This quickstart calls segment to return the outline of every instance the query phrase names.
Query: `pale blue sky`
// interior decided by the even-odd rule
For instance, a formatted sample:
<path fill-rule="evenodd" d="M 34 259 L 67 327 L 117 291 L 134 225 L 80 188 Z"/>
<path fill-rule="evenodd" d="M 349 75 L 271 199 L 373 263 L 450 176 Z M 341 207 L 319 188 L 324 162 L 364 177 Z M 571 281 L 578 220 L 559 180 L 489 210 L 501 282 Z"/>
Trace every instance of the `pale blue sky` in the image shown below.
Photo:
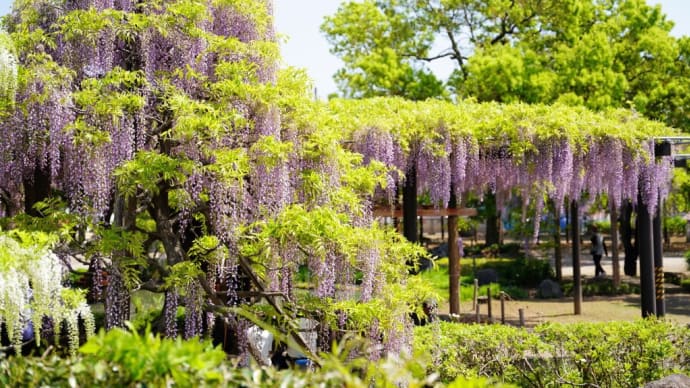
<path fill-rule="evenodd" d="M 323 98 L 337 89 L 331 77 L 340 66 L 340 61 L 328 52 L 328 43 L 318 29 L 325 15 L 334 14 L 342 0 L 274 0 L 276 17 L 276 28 L 278 32 L 287 37 L 287 41 L 283 45 L 282 50 L 283 60 L 286 64 L 307 69 L 308 73 L 313 80 L 319 97 Z M 662 4 L 662 9 L 676 24 L 673 32 L 676 36 L 690 35 L 690 3 L 686 0 L 647 0 L 653 4 Z M 0 15 L 8 14 L 12 0 L 0 0 Z"/>

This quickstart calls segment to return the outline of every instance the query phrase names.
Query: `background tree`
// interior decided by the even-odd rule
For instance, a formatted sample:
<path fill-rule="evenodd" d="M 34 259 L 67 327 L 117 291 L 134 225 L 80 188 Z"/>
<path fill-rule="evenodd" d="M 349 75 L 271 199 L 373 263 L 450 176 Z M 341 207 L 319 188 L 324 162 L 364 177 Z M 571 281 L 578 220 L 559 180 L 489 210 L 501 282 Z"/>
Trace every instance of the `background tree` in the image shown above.
<path fill-rule="evenodd" d="M 650 6 L 643 0 L 619 0 L 604 2 L 585 0 L 551 1 L 483 1 L 463 0 L 441 1 L 434 0 L 412 1 L 369 0 L 359 3 L 347 2 L 321 25 L 331 45 L 331 51 L 343 60 L 345 66 L 334 75 L 345 96 L 366 96 L 370 90 L 400 96 L 401 74 L 424 74 L 420 81 L 434 76 L 429 67 L 429 62 L 446 61 L 452 72 L 447 80 L 435 79 L 445 87 L 431 90 L 436 97 L 475 98 L 481 101 L 552 103 L 558 101 L 585 106 L 597 110 L 613 107 L 632 107 L 646 115 L 680 128 L 686 127 L 677 113 L 684 111 L 680 90 L 686 90 L 686 84 L 679 75 L 687 72 L 687 38 L 676 39 L 669 34 L 673 24 L 668 21 L 658 5 Z M 369 63 L 380 63 L 375 72 Z"/>

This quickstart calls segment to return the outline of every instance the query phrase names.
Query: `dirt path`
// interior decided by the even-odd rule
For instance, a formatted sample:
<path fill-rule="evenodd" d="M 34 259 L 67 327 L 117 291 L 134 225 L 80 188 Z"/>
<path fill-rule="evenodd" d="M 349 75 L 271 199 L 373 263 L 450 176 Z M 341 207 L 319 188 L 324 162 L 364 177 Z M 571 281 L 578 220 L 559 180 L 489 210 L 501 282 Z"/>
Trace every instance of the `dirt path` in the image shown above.
<path fill-rule="evenodd" d="M 582 314 L 574 315 L 574 302 L 572 298 L 548 299 L 509 300 L 504 302 L 504 314 L 506 322 L 515 325 L 519 325 L 520 309 L 522 309 L 526 327 L 530 327 L 541 323 L 550 322 L 566 323 L 583 322 L 633 321 L 641 318 L 640 295 L 627 295 L 623 296 L 599 297 L 583 297 Z M 665 300 L 666 306 L 666 313 L 665 318 L 683 324 L 690 324 L 690 294 L 684 293 L 666 294 Z M 471 302 L 461 302 L 460 310 L 464 321 L 474 321 L 474 315 Z M 495 299 L 492 303 L 492 316 L 494 321 L 501 322 L 501 302 Z M 486 320 L 488 309 L 487 304 L 480 304 L 480 316 L 482 321 Z M 448 304 L 439 306 L 439 313 L 448 314 Z"/>

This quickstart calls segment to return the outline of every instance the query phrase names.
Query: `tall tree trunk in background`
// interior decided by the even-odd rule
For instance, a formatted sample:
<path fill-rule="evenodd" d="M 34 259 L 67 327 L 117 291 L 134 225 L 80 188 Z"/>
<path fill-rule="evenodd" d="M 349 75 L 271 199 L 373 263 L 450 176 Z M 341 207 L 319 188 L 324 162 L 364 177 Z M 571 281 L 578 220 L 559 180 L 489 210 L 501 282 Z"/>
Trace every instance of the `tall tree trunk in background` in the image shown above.
<path fill-rule="evenodd" d="M 460 314 L 460 297 L 459 288 L 461 267 L 460 266 L 460 256 L 458 244 L 458 216 L 454 215 L 448 215 L 448 248 L 449 270 L 449 310 L 450 314 Z M 453 210 L 457 207 L 457 203 L 455 195 L 451 193 L 451 197 L 448 208 Z M 454 193 L 454 189 L 450 192 Z"/>
<path fill-rule="evenodd" d="M 485 196 L 484 201 L 486 212 L 486 223 L 485 242 L 487 246 L 495 244 L 500 244 L 500 213 L 497 208 L 496 199 L 496 193 L 488 192 Z"/>

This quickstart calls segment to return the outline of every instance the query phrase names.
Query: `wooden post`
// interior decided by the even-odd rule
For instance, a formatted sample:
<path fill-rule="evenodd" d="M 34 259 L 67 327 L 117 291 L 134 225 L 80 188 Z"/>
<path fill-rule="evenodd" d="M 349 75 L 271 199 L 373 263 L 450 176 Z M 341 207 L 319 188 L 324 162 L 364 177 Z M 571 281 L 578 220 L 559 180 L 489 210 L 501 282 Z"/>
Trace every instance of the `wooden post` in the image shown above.
<path fill-rule="evenodd" d="M 480 323 L 480 306 L 481 305 L 477 304 L 475 309 L 476 319 L 476 323 Z"/>
<path fill-rule="evenodd" d="M 501 323 L 504 324 L 505 324 L 505 292 L 501 291 L 500 296 L 501 316 Z"/>
<path fill-rule="evenodd" d="M 475 309 L 478 304 L 478 294 L 479 290 L 478 279 L 475 278 L 474 280 L 473 297 L 473 309 Z"/>
<path fill-rule="evenodd" d="M 492 300 L 490 284 L 489 287 L 487 289 L 487 298 L 488 312 L 487 312 L 489 320 L 493 319 L 492 318 Z"/>
<path fill-rule="evenodd" d="M 640 269 L 641 307 L 642 317 L 656 316 L 656 308 L 655 276 L 654 267 L 654 250 L 652 221 L 648 206 L 642 200 L 641 195 L 638 195 L 637 212 L 637 244 L 639 252 Z"/>
<path fill-rule="evenodd" d="M 572 236 L 572 256 L 573 276 L 574 288 L 573 286 L 574 302 L 574 315 L 580 315 L 582 311 L 582 299 L 581 276 L 580 258 L 579 213 L 579 205 L 575 200 L 571 200 L 571 222 L 570 224 Z"/>
<path fill-rule="evenodd" d="M 453 215 L 448 217 L 448 241 L 449 279 L 449 312 L 452 314 L 460 314 L 460 274 L 461 270 L 460 265 L 460 256 L 458 244 L 458 216 Z M 449 208 L 456 208 L 456 201 L 455 196 L 451 191 L 451 196 L 449 204 Z"/>
<path fill-rule="evenodd" d="M 519 310 L 519 323 L 520 327 L 524 327 L 525 325 L 525 321 L 524 310 L 525 309 L 521 308 Z"/>
<path fill-rule="evenodd" d="M 440 216 L 441 232 L 441 241 L 445 240 L 445 224 L 444 220 L 445 218 L 444 216 Z"/>

